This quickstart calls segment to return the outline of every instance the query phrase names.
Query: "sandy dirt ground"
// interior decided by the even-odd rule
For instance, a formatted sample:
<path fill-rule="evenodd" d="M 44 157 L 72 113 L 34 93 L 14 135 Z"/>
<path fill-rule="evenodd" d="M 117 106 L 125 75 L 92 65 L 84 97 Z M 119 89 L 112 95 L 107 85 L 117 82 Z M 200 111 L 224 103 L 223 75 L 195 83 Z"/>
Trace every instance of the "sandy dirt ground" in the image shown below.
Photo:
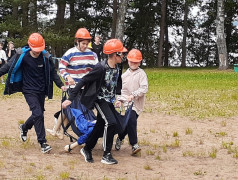
<path fill-rule="evenodd" d="M 156 112 L 149 112 L 145 111 L 138 119 L 138 136 L 142 151 L 138 156 L 131 156 L 131 148 L 128 143 L 127 137 L 120 151 L 115 151 L 114 146 L 112 151 L 114 158 L 120 162 L 116 165 L 105 165 L 100 162 L 102 155 L 102 143 L 101 138 L 93 151 L 94 164 L 86 163 L 80 152 L 81 145 L 69 153 L 64 152 L 64 146 L 70 143 L 69 138 L 65 136 L 63 140 L 57 138 L 47 134 L 48 143 L 53 147 L 52 151 L 48 154 L 41 154 L 40 147 L 37 142 L 34 129 L 30 130 L 28 134 L 28 141 L 24 143 L 20 140 L 18 127 L 19 122 L 25 121 L 29 116 L 30 112 L 26 103 L 23 97 L 17 97 L 5 98 L 0 99 L 1 114 L 0 121 L 0 179 L 66 179 L 109 180 L 113 179 L 120 180 L 164 180 L 176 180 L 205 179 L 209 180 L 234 179 L 238 179 L 238 117 L 234 117 L 226 119 L 192 120 L 183 117 L 163 115 Z M 53 99 L 55 100 L 46 101 L 45 124 L 45 128 L 52 128 L 54 123 L 53 114 L 60 108 L 60 98 Z"/>

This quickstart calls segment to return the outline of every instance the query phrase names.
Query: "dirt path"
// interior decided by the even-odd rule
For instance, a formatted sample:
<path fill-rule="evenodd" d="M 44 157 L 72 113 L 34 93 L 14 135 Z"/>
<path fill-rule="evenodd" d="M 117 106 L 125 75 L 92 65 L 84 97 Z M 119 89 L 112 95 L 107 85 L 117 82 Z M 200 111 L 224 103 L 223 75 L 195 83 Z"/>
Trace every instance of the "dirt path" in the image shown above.
<path fill-rule="evenodd" d="M 100 140 L 93 152 L 95 163 L 91 164 L 85 162 L 79 151 L 80 147 L 76 148 L 70 154 L 63 151 L 63 147 L 70 142 L 66 136 L 64 140 L 60 140 L 47 134 L 48 143 L 52 146 L 53 149 L 50 154 L 41 154 L 40 147 L 37 142 L 35 133 L 33 128 L 28 134 L 31 140 L 24 143 L 20 141 L 18 127 L 18 123 L 27 119 L 30 113 L 23 97 L 15 97 L 13 98 L 4 98 L 0 100 L 1 113 L 0 122 L 0 179 L 85 179 L 89 180 L 94 179 L 103 180 L 120 179 L 137 180 L 150 179 L 164 179 L 168 180 L 179 179 L 183 180 L 186 179 L 238 179 L 238 137 L 238 117 L 226 119 L 220 119 L 196 121 L 192 121 L 188 119 L 175 116 L 166 116 L 155 112 L 149 113 L 144 113 L 139 117 L 138 130 L 139 141 L 142 148 L 141 154 L 136 157 L 130 156 L 131 150 L 127 138 L 119 153 L 113 149 L 113 155 L 120 162 L 116 165 L 105 165 L 100 162 L 102 154 L 102 142 Z M 53 127 L 54 122 L 53 115 L 60 106 L 58 98 L 50 101 L 46 101 L 45 124 L 47 128 Z"/>

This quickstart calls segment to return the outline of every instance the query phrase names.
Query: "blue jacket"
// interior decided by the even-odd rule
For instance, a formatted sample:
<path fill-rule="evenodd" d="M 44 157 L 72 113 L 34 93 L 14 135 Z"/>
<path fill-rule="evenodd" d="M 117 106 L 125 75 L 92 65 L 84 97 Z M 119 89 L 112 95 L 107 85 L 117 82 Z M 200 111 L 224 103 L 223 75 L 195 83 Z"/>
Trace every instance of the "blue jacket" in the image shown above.
<path fill-rule="evenodd" d="M 4 75 L 4 74 L 8 73 L 7 81 L 5 86 L 4 95 L 10 95 L 17 92 L 22 92 L 22 69 L 21 65 L 23 58 L 28 51 L 31 49 L 27 46 L 16 50 L 18 51 L 17 52 L 8 62 L 8 63 L 3 66 L 0 70 L 0 76 Z M 45 95 L 50 99 L 52 99 L 53 95 L 53 81 L 59 88 L 64 85 L 57 73 L 57 72 L 54 67 L 54 65 L 52 61 L 51 56 L 46 50 L 42 50 L 44 60 L 45 68 L 45 79 L 46 85 L 47 91 L 46 89 Z"/>
<path fill-rule="evenodd" d="M 79 145 L 84 144 L 88 138 L 92 131 L 95 125 L 94 119 L 86 119 L 85 115 L 84 115 L 80 109 L 76 109 L 72 108 L 71 109 L 72 114 L 75 119 L 75 122 L 76 126 L 78 129 L 82 134 L 81 137 L 80 135 L 77 141 Z"/>

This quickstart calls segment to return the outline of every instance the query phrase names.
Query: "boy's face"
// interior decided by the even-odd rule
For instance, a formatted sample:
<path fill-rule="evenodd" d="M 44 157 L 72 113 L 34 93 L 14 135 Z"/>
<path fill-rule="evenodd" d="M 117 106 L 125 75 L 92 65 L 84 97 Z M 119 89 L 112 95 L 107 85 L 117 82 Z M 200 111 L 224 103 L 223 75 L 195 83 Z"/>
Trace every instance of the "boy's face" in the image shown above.
<path fill-rule="evenodd" d="M 116 53 L 116 62 L 117 64 L 122 63 L 122 60 L 124 56 L 123 53 L 119 52 L 121 53 Z"/>
<path fill-rule="evenodd" d="M 32 54 L 34 57 L 35 58 L 37 58 L 40 54 L 41 52 L 42 51 L 38 52 L 31 50 Z"/>
<path fill-rule="evenodd" d="M 84 40 L 78 43 L 80 44 L 78 46 L 80 51 L 84 52 L 88 47 L 89 41 L 88 40 Z"/>
<path fill-rule="evenodd" d="M 13 49 L 14 48 L 14 44 L 10 43 L 9 45 L 9 49 Z"/>
<path fill-rule="evenodd" d="M 2 44 L 0 44 L 0 51 L 3 47 Z"/>
<path fill-rule="evenodd" d="M 100 37 L 96 36 L 95 39 L 95 41 L 96 43 L 100 43 Z"/>
<path fill-rule="evenodd" d="M 138 69 L 139 65 L 140 67 L 140 62 L 134 62 L 128 61 L 128 64 L 131 70 L 135 70 Z"/>

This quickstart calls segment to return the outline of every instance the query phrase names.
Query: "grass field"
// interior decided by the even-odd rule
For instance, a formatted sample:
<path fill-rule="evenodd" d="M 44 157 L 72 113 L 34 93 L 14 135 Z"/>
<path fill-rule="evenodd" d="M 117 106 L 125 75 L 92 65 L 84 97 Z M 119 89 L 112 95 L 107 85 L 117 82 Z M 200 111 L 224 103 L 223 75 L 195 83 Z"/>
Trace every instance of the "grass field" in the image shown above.
<path fill-rule="evenodd" d="M 238 74 L 232 70 L 222 71 L 215 69 L 199 69 L 189 68 L 185 69 L 175 68 L 163 68 L 161 69 L 145 69 L 149 80 L 149 91 L 147 95 L 145 112 L 140 115 L 138 122 L 138 137 L 139 143 L 142 149 L 141 153 L 135 157 L 130 155 L 131 149 L 127 137 L 121 150 L 117 151 L 113 148 L 112 152 L 120 164 L 113 166 L 106 166 L 100 162 L 102 153 L 102 139 L 100 139 L 93 152 L 95 163 L 91 164 L 85 162 L 79 151 L 81 146 L 69 153 L 64 152 L 64 146 L 70 143 L 67 137 L 61 140 L 47 134 L 48 143 L 53 147 L 51 154 L 41 154 L 39 145 L 36 140 L 36 135 L 34 130 L 29 131 L 29 138 L 27 142 L 22 142 L 19 138 L 19 133 L 18 124 L 23 122 L 28 118 L 30 114 L 28 106 L 20 92 L 11 96 L 2 96 L 4 85 L 0 84 L 0 105 L 3 116 L 1 116 L 0 143 L 0 179 L 85 179 L 129 180 L 134 179 L 138 180 L 173 179 L 238 179 L 238 136 L 237 132 L 238 126 L 238 116 L 236 116 L 238 95 Z M 45 128 L 52 128 L 54 123 L 53 114 L 60 108 L 60 102 L 61 90 L 57 88 L 54 89 L 56 98 L 46 102 L 45 121 Z"/>
<path fill-rule="evenodd" d="M 147 100 L 151 103 L 151 107 L 147 107 L 145 111 L 156 111 L 163 112 L 169 114 L 175 114 L 184 116 L 188 116 L 192 118 L 200 118 L 200 119 L 212 117 L 230 117 L 236 115 L 237 106 L 236 106 L 238 98 L 238 73 L 236 73 L 232 70 L 222 71 L 215 69 L 204 69 L 192 68 L 184 69 L 174 68 L 172 69 L 146 69 L 149 81 L 149 91 L 147 96 Z"/>
<path fill-rule="evenodd" d="M 149 82 L 149 91 L 147 95 L 147 99 L 150 103 L 145 110 L 147 112 L 156 111 L 168 114 L 174 114 L 183 116 L 187 116 L 193 119 L 197 118 L 201 119 L 213 117 L 231 117 L 236 114 L 238 97 L 238 73 L 236 73 L 232 70 L 220 71 L 216 69 L 206 68 L 163 68 L 161 69 L 145 69 Z M 61 96 L 61 90 L 56 87 L 54 87 L 54 96 Z M 8 98 L 8 96 L 1 96 L 5 85 L 0 85 L 1 98 Z M 17 94 L 13 96 L 18 96 L 21 94 Z"/>

